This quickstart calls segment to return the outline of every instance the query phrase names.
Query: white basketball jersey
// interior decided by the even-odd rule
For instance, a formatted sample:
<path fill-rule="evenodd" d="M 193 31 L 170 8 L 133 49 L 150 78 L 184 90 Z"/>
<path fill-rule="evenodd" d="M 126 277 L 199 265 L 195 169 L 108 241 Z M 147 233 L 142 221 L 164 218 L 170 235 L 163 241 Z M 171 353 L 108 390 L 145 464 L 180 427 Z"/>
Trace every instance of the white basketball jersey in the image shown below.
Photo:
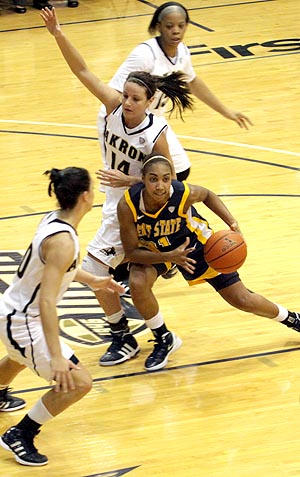
<path fill-rule="evenodd" d="M 145 71 L 153 75 L 157 75 L 162 76 L 177 71 L 182 71 L 187 76 L 187 82 L 191 81 L 197 76 L 192 66 L 190 52 L 184 43 L 179 43 L 177 50 L 177 55 L 173 58 L 169 58 L 160 47 L 156 37 L 148 40 L 138 45 L 130 54 L 117 71 L 110 82 L 109 85 L 122 93 L 124 84 L 130 72 L 137 71 Z M 150 109 L 153 113 L 159 116 L 163 115 L 166 108 L 167 98 L 161 91 L 156 91 L 154 100 L 151 104 Z"/>
<path fill-rule="evenodd" d="M 124 123 L 122 113 L 122 107 L 120 104 L 106 119 L 106 124 L 104 136 L 106 151 L 106 161 L 109 169 L 116 169 L 122 171 L 124 174 L 134 176 L 141 176 L 142 161 L 145 156 L 151 153 L 157 140 L 162 133 L 166 133 L 168 127 L 166 120 L 162 117 L 160 118 L 148 112 L 144 120 L 136 127 L 132 129 L 127 128 Z M 103 210 L 113 213 L 116 209 L 117 204 L 122 196 L 127 187 L 117 188 L 107 187 L 106 193 L 107 195 Z"/>
<path fill-rule="evenodd" d="M 74 278 L 79 261 L 79 243 L 76 231 L 71 225 L 63 221 L 58 218 L 57 212 L 51 212 L 44 217 L 40 223 L 35 234 L 32 242 L 26 252 L 19 267 L 11 285 L 4 293 L 2 298 L 4 302 L 17 311 L 34 315 L 39 315 L 39 292 L 45 263 L 42 256 L 42 245 L 45 239 L 61 232 L 69 232 L 74 242 L 75 249 L 72 266 L 66 272 L 63 278 L 56 302 L 58 303 Z"/>

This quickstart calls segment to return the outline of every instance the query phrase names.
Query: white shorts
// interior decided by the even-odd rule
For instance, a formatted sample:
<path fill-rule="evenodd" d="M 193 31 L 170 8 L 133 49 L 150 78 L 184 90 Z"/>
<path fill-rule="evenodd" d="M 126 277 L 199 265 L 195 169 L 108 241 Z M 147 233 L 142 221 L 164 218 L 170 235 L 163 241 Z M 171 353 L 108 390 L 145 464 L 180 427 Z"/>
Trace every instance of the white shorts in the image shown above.
<path fill-rule="evenodd" d="M 30 369 L 36 374 L 49 382 L 51 379 L 51 369 L 50 365 L 51 359 L 47 344 L 44 335 L 41 320 L 39 316 L 33 316 L 19 312 L 15 312 L 2 301 L 0 304 L 0 337 L 7 350 L 8 355 L 12 360 L 24 365 Z M 72 349 L 60 339 L 63 358 L 70 359 L 74 353 Z"/>
<path fill-rule="evenodd" d="M 92 241 L 88 244 L 87 249 L 88 252 L 109 267 L 115 268 L 124 260 L 125 256 L 120 236 L 120 230 L 117 213 L 112 210 L 110 214 L 106 214 L 103 209 L 101 226 L 96 233 Z"/>
<path fill-rule="evenodd" d="M 174 164 L 175 172 L 178 173 L 185 171 L 191 167 L 190 161 L 183 147 L 178 139 L 176 135 L 168 123 L 166 138 L 168 143 L 170 154 L 173 160 Z M 108 167 L 105 157 L 106 153 L 104 143 L 104 136 L 105 124 L 106 110 L 104 105 L 102 105 L 98 114 L 97 123 L 98 135 L 104 168 L 107 169 Z M 106 190 L 101 188 L 99 189 L 103 192 Z"/>

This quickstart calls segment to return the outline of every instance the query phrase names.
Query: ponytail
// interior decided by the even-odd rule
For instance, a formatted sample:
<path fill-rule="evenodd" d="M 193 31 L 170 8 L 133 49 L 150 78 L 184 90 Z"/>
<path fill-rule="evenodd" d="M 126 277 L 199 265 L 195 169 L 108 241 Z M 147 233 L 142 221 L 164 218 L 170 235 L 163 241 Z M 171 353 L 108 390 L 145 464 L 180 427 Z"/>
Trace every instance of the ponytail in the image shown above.
<path fill-rule="evenodd" d="M 138 84 L 144 88 L 148 99 L 152 98 L 156 91 L 158 89 L 170 99 L 172 103 L 172 107 L 168 112 L 171 114 L 175 109 L 179 110 L 180 117 L 183 119 L 182 114 L 184 110 L 188 109 L 193 110 L 193 102 L 186 76 L 183 72 L 177 71 L 164 76 L 156 76 L 144 71 L 136 71 L 130 73 L 127 78 L 126 82 L 132 82 Z"/>
<path fill-rule="evenodd" d="M 172 103 L 172 107 L 167 111 L 171 114 L 176 108 L 179 112 L 180 118 L 183 119 L 182 114 L 186 109 L 192 110 L 194 101 L 193 100 L 188 83 L 186 80 L 186 75 L 179 71 L 177 71 L 165 76 L 157 77 L 157 88 L 165 94 L 170 99 Z"/>

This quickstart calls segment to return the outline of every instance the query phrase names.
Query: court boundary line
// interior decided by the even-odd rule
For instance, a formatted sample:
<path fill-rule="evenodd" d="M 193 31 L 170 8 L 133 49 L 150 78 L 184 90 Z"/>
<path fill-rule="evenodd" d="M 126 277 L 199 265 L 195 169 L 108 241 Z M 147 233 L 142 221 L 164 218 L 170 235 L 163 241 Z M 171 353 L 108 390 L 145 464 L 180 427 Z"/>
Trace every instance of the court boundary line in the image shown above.
<path fill-rule="evenodd" d="M 216 144 L 228 145 L 232 146 L 265 151 L 293 156 L 300 157 L 300 153 L 291 151 L 273 148 L 242 143 L 232 141 L 228 141 L 203 137 L 197 137 L 193 136 L 176 134 L 179 139 L 186 139 L 194 141 L 208 142 Z M 73 128 L 97 130 L 96 126 L 83 125 L 71 123 L 60 123 L 52 122 L 34 121 L 18 120 L 0 119 L 0 124 L 15 124 L 34 125 L 47 126 L 66 127 Z M 49 135 L 92 140 L 99 140 L 98 137 L 75 136 L 66 134 L 56 133 L 48 133 L 33 131 L 17 131 L 0 129 L 0 133 L 16 134 Z"/>
<path fill-rule="evenodd" d="M 194 363 L 173 366 L 159 370 L 150 372 L 146 371 L 147 370 L 109 376 L 106 376 L 97 378 L 93 378 L 93 383 L 97 383 L 102 382 L 109 381 L 117 379 L 129 378 L 137 376 L 150 376 L 154 374 L 163 373 L 184 369 L 192 368 L 215 365 L 216 364 L 228 363 L 236 361 L 240 361 L 248 359 L 257 359 L 262 357 L 278 355 L 289 353 L 297 351 L 300 351 L 300 345 L 299 347 L 289 348 L 250 354 L 212 360 Z M 11 394 L 18 394 L 27 393 L 44 390 L 51 389 L 53 386 L 42 386 L 30 389 L 26 389 L 14 390 Z"/>
<path fill-rule="evenodd" d="M 152 16 L 153 12 L 150 13 L 142 14 L 126 15 L 114 17 L 101 18 L 88 20 L 75 21 L 67 22 L 59 22 L 63 26 L 82 24 L 89 23 L 94 23 L 106 21 L 116 21 L 124 19 L 136 18 L 141 17 L 148 16 Z M 237 6 L 241 6 L 251 4 L 273 2 L 277 0 L 250 0 L 252 1 L 240 2 L 237 4 L 232 4 L 212 6 L 202 7 L 196 7 L 186 10 L 193 11 L 214 8 Z M 19 31 L 24 31 L 37 29 L 46 27 L 43 24 L 39 25 L 8 29 L 0 30 L 0 33 L 5 33 Z M 197 27 L 210 32 L 215 32 L 215 30 L 209 28 L 190 20 L 190 24 Z M 144 2 L 141 0 L 137 0 L 145 5 L 153 7 L 157 7 L 157 5 L 154 5 L 149 2 Z"/>
<path fill-rule="evenodd" d="M 300 171 L 300 167 L 290 166 L 283 164 L 272 163 L 272 162 L 254 159 L 250 158 L 246 158 L 239 156 L 235 156 L 227 154 L 205 151 L 196 150 L 188 148 L 184 148 L 186 152 L 190 152 L 202 154 L 212 155 L 234 159 L 240 160 L 248 162 L 257 163 L 270 166 L 282 168 L 296 171 Z"/>
<path fill-rule="evenodd" d="M 267 193 L 252 193 L 246 194 L 248 193 L 228 194 L 223 194 L 221 193 L 217 195 L 220 197 L 228 198 L 226 197 L 271 197 L 280 198 L 278 197 L 285 198 L 299 198 L 300 194 L 283 194 L 277 193 L 279 194 Z M 0 221 L 5 220 L 17 219 L 30 217 L 42 215 L 45 215 L 51 211 L 43 211 L 41 212 L 28 212 L 28 213 L 9 216 L 6 216 L 0 217 Z M 103 204 L 95 204 L 94 206 L 93 204 L 93 209 L 95 208 L 99 208 L 103 207 Z"/>

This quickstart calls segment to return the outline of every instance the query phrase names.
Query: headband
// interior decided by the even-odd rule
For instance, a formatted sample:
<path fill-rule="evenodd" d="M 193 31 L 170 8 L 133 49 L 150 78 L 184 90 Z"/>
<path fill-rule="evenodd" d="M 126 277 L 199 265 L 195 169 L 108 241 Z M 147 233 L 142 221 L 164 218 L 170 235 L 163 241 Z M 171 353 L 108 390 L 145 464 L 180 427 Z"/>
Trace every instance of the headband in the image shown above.
<path fill-rule="evenodd" d="M 134 76 L 131 76 L 125 81 L 129 82 L 131 81 L 139 83 L 147 89 L 151 96 L 152 98 L 153 94 L 153 93 L 150 88 L 144 81 L 139 78 Z"/>
<path fill-rule="evenodd" d="M 149 162 L 155 159 L 162 159 L 169 163 L 170 165 L 171 166 L 172 166 L 171 161 L 167 158 L 165 156 L 157 155 L 158 156 L 153 156 L 146 160 L 143 164 L 142 168 L 144 169 L 144 166 Z"/>
<path fill-rule="evenodd" d="M 172 5 L 165 7 L 160 13 L 158 17 L 158 22 L 160 22 L 164 16 L 165 16 L 172 13 L 177 12 L 181 14 L 186 18 L 186 13 L 184 9 L 181 6 L 177 5 Z"/>

